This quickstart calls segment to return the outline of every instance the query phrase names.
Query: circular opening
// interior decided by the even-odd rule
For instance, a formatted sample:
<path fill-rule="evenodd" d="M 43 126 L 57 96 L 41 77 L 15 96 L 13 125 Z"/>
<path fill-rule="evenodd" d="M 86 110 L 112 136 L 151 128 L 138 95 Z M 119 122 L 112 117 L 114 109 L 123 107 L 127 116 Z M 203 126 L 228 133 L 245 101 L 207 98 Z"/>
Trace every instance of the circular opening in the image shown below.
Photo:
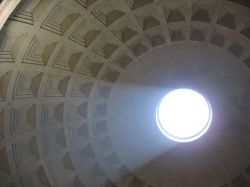
<path fill-rule="evenodd" d="M 176 89 L 166 94 L 159 104 L 157 109 L 156 116 L 157 124 L 161 132 L 167 137 L 172 140 L 179 142 L 188 142 L 193 141 L 201 137 L 208 129 L 211 123 L 212 117 L 212 112 L 211 107 L 208 101 L 200 94 L 190 89 Z"/>

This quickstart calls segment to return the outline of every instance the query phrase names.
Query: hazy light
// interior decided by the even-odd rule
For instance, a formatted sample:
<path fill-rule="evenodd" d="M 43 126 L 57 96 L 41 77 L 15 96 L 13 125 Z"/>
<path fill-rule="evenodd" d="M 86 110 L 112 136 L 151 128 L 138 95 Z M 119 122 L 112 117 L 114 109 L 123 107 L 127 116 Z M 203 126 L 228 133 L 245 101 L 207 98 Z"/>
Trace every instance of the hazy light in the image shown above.
<path fill-rule="evenodd" d="M 189 142 L 197 139 L 201 137 L 208 129 L 210 125 L 212 118 L 212 111 L 210 105 L 203 96 L 196 92 L 192 90 L 188 89 L 176 89 L 176 90 L 169 92 L 161 101 L 157 109 L 156 116 L 157 124 L 162 133 L 166 136 L 172 140 L 180 142 Z"/>

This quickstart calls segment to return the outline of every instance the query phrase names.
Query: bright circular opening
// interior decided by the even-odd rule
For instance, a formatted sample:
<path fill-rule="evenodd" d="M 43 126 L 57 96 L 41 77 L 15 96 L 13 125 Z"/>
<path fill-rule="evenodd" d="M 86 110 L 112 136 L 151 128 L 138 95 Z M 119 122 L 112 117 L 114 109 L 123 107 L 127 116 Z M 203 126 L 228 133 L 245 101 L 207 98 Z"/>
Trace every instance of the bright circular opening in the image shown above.
<path fill-rule="evenodd" d="M 208 129 L 211 123 L 212 117 L 212 112 L 211 107 L 208 101 L 200 94 L 193 90 L 189 89 L 176 89 L 166 94 L 159 104 L 157 109 L 156 116 L 157 124 L 161 132 L 167 137 L 172 140 L 179 142 L 188 142 L 193 141 L 201 137 Z"/>

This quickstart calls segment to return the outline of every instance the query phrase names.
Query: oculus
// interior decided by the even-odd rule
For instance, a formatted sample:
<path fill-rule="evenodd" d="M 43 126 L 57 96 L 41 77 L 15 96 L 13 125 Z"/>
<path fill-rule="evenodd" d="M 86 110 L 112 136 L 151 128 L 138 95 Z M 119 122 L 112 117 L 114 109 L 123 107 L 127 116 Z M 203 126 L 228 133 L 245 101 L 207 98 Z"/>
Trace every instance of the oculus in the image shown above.
<path fill-rule="evenodd" d="M 165 95 L 157 107 L 156 116 L 157 125 L 161 132 L 168 138 L 174 141 L 179 142 L 190 142 L 196 140 L 206 133 L 211 123 L 212 119 L 212 111 L 211 107 L 209 103 L 202 95 L 195 91 L 190 89 L 177 89 L 169 92 Z"/>

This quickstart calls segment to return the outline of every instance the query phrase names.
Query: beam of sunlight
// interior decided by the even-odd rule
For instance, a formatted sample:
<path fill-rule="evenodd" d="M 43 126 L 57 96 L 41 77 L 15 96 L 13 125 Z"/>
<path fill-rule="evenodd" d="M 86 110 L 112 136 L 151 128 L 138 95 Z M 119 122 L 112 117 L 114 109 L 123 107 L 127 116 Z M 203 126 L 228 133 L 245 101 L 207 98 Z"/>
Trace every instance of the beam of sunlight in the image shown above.
<path fill-rule="evenodd" d="M 134 170 L 153 160 L 165 152 L 173 148 L 177 143 L 165 138 L 159 130 L 156 123 L 155 116 L 156 109 L 159 102 L 166 93 L 166 89 L 155 87 L 128 85 L 119 85 L 113 90 L 110 102 L 110 127 L 109 129 L 114 148 L 118 153 L 122 160 L 129 169 Z"/>

